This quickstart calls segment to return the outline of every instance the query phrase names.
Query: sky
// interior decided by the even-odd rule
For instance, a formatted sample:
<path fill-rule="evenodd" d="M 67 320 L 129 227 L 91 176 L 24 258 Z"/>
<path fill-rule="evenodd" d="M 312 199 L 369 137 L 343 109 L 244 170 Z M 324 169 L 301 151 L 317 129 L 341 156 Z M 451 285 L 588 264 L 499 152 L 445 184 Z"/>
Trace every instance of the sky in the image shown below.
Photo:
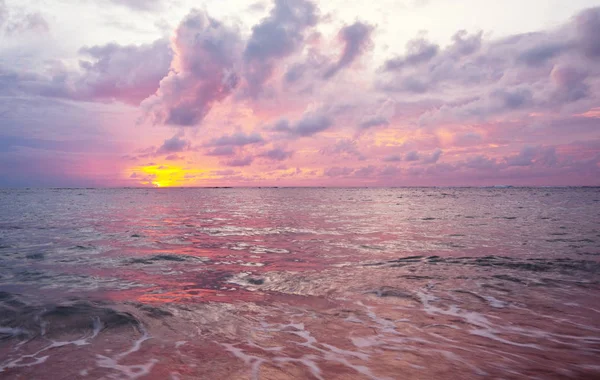
<path fill-rule="evenodd" d="M 506 0 L 501 2 L 489 0 L 270 0 L 0 0 L 0 187 L 331 186 L 555 186 L 600 185 L 600 0 Z"/>

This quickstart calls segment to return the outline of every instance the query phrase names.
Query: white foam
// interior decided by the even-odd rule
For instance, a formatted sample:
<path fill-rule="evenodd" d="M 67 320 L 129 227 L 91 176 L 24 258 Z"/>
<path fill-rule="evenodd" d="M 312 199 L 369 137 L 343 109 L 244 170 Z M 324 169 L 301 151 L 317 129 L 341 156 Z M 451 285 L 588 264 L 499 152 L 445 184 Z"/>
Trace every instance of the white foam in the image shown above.
<path fill-rule="evenodd" d="M 143 343 L 151 338 L 144 330 L 143 335 L 133 343 L 132 347 L 128 350 L 118 354 L 113 357 L 109 357 L 102 355 L 96 355 L 97 359 L 96 362 L 99 367 L 112 369 L 119 372 L 127 378 L 130 379 L 135 379 L 149 375 L 153 367 L 158 361 L 158 360 L 154 358 L 143 364 L 131 365 L 118 364 L 120 360 L 133 353 L 139 351 Z"/>

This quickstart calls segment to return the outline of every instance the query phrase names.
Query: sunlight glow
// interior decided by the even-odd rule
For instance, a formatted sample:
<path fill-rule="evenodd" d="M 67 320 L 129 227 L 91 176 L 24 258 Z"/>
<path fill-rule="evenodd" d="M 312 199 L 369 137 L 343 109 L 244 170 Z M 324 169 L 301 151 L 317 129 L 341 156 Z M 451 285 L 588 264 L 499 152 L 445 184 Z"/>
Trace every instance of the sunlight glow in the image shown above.
<path fill-rule="evenodd" d="M 166 187 L 193 186 L 200 180 L 204 180 L 215 179 L 211 174 L 210 170 L 193 168 L 185 168 L 180 166 L 166 165 L 148 165 L 133 168 L 129 170 L 131 178 L 135 179 L 136 182 L 141 185 L 151 185 L 159 188 Z"/>

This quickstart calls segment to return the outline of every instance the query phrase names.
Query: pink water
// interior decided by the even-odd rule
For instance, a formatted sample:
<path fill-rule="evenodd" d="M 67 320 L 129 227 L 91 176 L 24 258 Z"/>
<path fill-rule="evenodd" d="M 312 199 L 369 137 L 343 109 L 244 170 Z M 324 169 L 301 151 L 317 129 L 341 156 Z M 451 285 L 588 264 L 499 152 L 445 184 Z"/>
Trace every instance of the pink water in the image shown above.
<path fill-rule="evenodd" d="M 574 189 L 223 189 L 5 190 L 0 193 L 0 378 L 29 379 L 227 379 L 464 379 L 477 378 L 600 379 L 600 188 Z"/>

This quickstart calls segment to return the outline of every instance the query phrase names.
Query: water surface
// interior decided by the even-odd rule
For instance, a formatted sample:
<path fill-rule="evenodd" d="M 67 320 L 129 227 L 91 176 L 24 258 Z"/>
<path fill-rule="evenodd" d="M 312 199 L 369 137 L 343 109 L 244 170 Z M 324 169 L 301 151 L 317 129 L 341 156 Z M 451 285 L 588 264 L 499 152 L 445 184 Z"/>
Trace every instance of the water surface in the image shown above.
<path fill-rule="evenodd" d="M 31 379 L 85 378 L 214 379 L 426 379 L 483 378 L 592 379 L 600 376 L 600 188 L 561 189 L 112 189 L 0 190 L 0 378 Z"/>

